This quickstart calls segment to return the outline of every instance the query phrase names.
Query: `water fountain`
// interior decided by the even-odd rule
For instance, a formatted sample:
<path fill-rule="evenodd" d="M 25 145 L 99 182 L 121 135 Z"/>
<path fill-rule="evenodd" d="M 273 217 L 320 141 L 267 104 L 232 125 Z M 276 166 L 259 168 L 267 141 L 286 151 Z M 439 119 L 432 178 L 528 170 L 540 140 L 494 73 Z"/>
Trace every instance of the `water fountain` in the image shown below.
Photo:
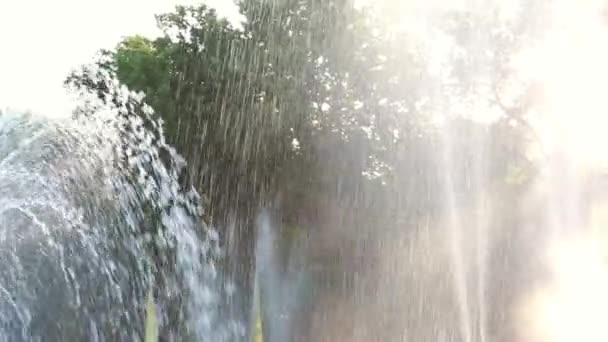
<path fill-rule="evenodd" d="M 214 263 L 219 252 L 217 233 L 202 221 L 202 203 L 196 191 L 182 188 L 177 181 L 185 162 L 164 141 L 161 124 L 154 119 L 151 110 L 140 103 L 141 98 L 123 88 L 110 86 L 106 95 L 114 101 L 90 98 L 75 118 L 51 118 L 7 112 L 0 116 L 0 253 L 0 341 L 82 340 L 99 341 L 143 340 L 145 299 L 148 292 L 153 291 L 159 311 L 161 337 L 170 340 L 203 340 L 220 341 L 236 331 L 234 325 L 226 324 L 224 329 L 217 324 L 218 284 Z M 112 86 L 111 76 L 100 71 L 86 70 L 88 74 Z M 143 112 L 135 113 L 133 108 L 141 108 Z"/>
<path fill-rule="evenodd" d="M 256 245 L 232 260 L 239 275 L 238 293 L 253 288 L 252 328 L 264 342 L 303 341 L 540 342 L 606 341 L 602 322 L 608 303 L 604 243 L 607 206 L 596 154 L 606 155 L 603 83 L 608 76 L 607 52 L 595 45 L 607 35 L 603 23 L 594 27 L 595 10 L 568 21 L 545 9 L 555 6 L 574 16 L 576 8 L 558 1 L 538 1 L 530 13 L 543 15 L 533 20 L 513 9 L 514 20 L 502 20 L 501 6 L 483 6 L 477 1 L 446 5 L 435 1 L 423 14 L 402 16 L 415 24 L 403 30 L 407 43 L 386 39 L 397 46 L 375 55 L 381 30 L 375 27 L 362 46 L 346 46 L 354 50 L 350 63 L 328 43 L 315 51 L 296 48 L 283 55 L 282 39 L 255 42 L 253 35 L 229 34 L 230 53 L 207 78 L 220 77 L 229 65 L 236 65 L 220 92 L 198 92 L 184 108 L 202 106 L 197 96 L 214 95 L 224 136 L 212 142 L 224 146 L 234 125 L 241 143 L 212 154 L 220 160 L 231 151 L 255 146 L 216 169 L 205 168 L 199 144 L 210 143 L 198 132 L 205 120 L 196 116 L 197 127 L 175 133 L 190 150 L 195 172 L 222 172 L 229 169 L 248 175 L 239 183 L 226 176 L 219 192 L 235 191 L 219 207 L 229 212 L 242 199 L 269 203 L 247 203 L 241 230 L 249 234 L 232 234 L 231 253 Z M 85 67 L 71 84 L 80 101 L 71 118 L 53 118 L 9 112 L 0 113 L 0 341 L 127 341 L 143 339 L 146 302 L 150 292 L 157 308 L 162 341 L 244 341 L 250 336 L 244 324 L 228 317 L 248 304 L 225 305 L 232 293 L 217 269 L 221 253 L 218 233 L 206 223 L 204 200 L 189 186 L 185 160 L 165 141 L 162 122 L 141 98 L 118 83 L 109 70 Z M 262 163 L 240 163 L 269 148 L 251 130 L 272 128 L 291 109 L 314 112 L 303 125 L 315 126 L 308 140 L 320 139 L 321 143 L 299 140 L 292 126 L 289 137 L 294 153 L 285 159 L 313 150 L 315 167 L 284 177 L 319 172 L 311 183 L 288 182 L 275 201 L 245 193 L 258 187 L 238 187 L 255 182 Z M 300 66 L 287 65 L 277 76 L 271 67 L 287 55 L 287 64 L 301 59 L 318 89 L 304 89 L 296 105 L 275 106 L 293 93 L 281 94 L 266 104 L 266 89 L 250 99 L 251 103 L 223 112 L 232 92 L 247 99 L 253 92 L 243 77 L 253 70 L 271 70 L 255 81 L 275 91 L 268 83 L 296 79 Z M 401 72 L 401 56 L 415 71 L 399 73 L 410 81 L 399 83 L 398 77 L 360 81 L 355 74 L 370 66 L 374 72 L 386 67 Z M 260 21 L 262 37 L 283 29 L 306 11 L 304 4 L 285 21 L 273 19 L 276 8 L 269 7 Z M 254 109 L 259 113 L 272 112 L 273 120 L 244 120 Z M 392 143 L 380 142 L 382 123 L 392 130 Z M 335 111 L 326 133 L 323 137 L 320 121 Z M 282 208 L 291 192 L 302 191 L 305 195 Z M 386 167 L 373 169 L 368 160 L 386 158 Z M 528 89 L 526 82 L 540 84 L 545 98 Z M 304 103 L 314 91 L 324 102 Z M 516 36 L 527 30 L 528 21 L 534 26 L 520 42 Z M 297 31 L 286 30 L 286 42 L 299 35 Z M 311 45 L 310 36 L 293 43 Z M 258 205 L 262 207 L 255 225 L 253 217 Z M 240 58 L 250 53 L 255 46 L 252 61 Z M 340 36 L 356 26 L 347 23 Z M 209 45 L 199 44 L 196 57 Z M 211 81 L 194 77 L 191 84 Z M 276 56 L 266 52 L 281 45 Z M 195 70 L 203 63 L 194 59 Z"/>

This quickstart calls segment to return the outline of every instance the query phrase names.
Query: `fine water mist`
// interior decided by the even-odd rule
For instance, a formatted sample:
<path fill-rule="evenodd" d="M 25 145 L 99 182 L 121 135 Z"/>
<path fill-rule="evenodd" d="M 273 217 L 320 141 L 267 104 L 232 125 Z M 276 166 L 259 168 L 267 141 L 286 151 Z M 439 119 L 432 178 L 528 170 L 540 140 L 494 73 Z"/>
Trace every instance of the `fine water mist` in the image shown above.
<path fill-rule="evenodd" d="M 257 285 L 262 293 L 273 293 L 266 301 L 266 326 L 278 335 L 264 333 L 267 341 L 579 341 L 599 341 L 605 338 L 597 322 L 606 305 L 597 311 L 590 302 L 604 303 L 605 293 L 596 286 L 605 280 L 604 244 L 605 172 L 605 108 L 596 86 L 604 77 L 605 63 L 594 62 L 604 51 L 587 44 L 604 35 L 606 24 L 595 1 L 568 12 L 565 2 L 538 2 L 527 15 L 524 3 L 513 4 L 513 8 L 465 2 L 438 5 L 403 7 L 421 14 L 407 23 L 395 23 L 394 31 L 404 35 L 404 46 L 417 38 L 422 50 L 428 47 L 430 77 L 417 79 L 422 99 L 409 109 L 425 112 L 432 123 L 426 132 L 404 138 L 406 147 L 390 149 L 387 183 L 380 191 L 359 186 L 347 199 L 336 196 L 327 202 L 321 200 L 305 220 L 285 223 L 284 199 L 276 201 L 271 225 L 265 210 L 257 230 Z M 355 102 L 355 108 L 373 108 L 369 115 L 390 115 L 388 110 L 376 108 L 372 95 L 369 102 Z M 557 41 L 574 39 L 590 57 L 583 57 Z M 399 5 L 388 3 L 382 18 L 390 23 Z M 333 150 L 321 156 L 321 164 L 331 165 L 339 152 Z M 381 169 L 363 172 L 383 179 Z M 387 53 L 407 54 L 398 48 Z"/>

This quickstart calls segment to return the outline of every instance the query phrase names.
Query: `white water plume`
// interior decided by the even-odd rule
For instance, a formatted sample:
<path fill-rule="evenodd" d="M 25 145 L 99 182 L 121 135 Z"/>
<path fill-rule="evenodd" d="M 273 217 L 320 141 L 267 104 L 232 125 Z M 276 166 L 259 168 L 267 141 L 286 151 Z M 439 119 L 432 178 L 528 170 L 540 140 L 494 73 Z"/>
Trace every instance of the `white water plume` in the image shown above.
<path fill-rule="evenodd" d="M 81 340 L 139 340 L 143 338 L 143 309 L 147 292 L 153 289 L 161 314 L 161 336 L 181 340 L 209 338 L 219 342 L 235 333 L 234 325 L 226 323 L 223 328 L 217 323 L 218 283 L 214 262 L 219 252 L 217 233 L 202 221 L 202 204 L 196 191 L 182 188 L 177 180 L 186 162 L 164 141 L 162 127 L 137 95 L 120 86 L 108 74 L 96 69 L 85 69 L 81 76 L 108 85 L 105 101 L 89 95 L 84 91 L 79 95 L 86 99 L 74 118 L 52 119 L 7 112 L 0 115 L 0 255 L 2 260 L 0 279 L 0 341 Z"/>

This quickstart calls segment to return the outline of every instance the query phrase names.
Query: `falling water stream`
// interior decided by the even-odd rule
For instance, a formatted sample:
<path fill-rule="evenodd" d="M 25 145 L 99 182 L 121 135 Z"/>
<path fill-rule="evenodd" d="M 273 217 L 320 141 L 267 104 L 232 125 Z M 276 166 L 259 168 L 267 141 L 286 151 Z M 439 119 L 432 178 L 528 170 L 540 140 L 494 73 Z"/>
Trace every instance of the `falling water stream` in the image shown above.
<path fill-rule="evenodd" d="M 126 111 L 127 106 L 138 102 L 138 97 L 121 87 L 108 91 L 124 101 L 89 103 L 93 116 L 76 118 L 52 118 L 8 112 L 0 114 L 0 305 L 0 341 L 134 341 L 143 339 L 145 297 L 152 290 L 159 309 L 161 336 L 180 341 L 209 339 L 218 342 L 229 335 L 228 329 L 222 329 L 217 322 L 216 272 L 213 261 L 219 252 L 216 233 L 202 221 L 202 204 L 196 191 L 181 188 L 177 180 L 185 162 L 163 140 L 162 126 L 152 119 L 151 112 L 142 117 Z"/>

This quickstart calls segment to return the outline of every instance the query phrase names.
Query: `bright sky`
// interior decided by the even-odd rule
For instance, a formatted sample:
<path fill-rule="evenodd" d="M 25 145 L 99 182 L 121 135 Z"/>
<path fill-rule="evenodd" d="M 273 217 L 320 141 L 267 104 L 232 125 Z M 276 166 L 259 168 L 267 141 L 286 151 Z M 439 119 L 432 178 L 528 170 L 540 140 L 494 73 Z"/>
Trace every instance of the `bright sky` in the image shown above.
<path fill-rule="evenodd" d="M 98 49 L 112 47 L 124 36 L 135 34 L 153 35 L 158 34 L 155 24 L 154 14 L 169 11 L 177 4 L 190 4 L 204 2 L 217 9 L 220 14 L 232 20 L 238 17 L 238 11 L 231 0 L 208 0 L 204 1 L 184 0 L 0 0 L 0 108 L 28 109 L 41 114 L 54 116 L 69 110 L 68 101 L 62 83 L 69 71 L 80 64 L 87 63 Z"/>

